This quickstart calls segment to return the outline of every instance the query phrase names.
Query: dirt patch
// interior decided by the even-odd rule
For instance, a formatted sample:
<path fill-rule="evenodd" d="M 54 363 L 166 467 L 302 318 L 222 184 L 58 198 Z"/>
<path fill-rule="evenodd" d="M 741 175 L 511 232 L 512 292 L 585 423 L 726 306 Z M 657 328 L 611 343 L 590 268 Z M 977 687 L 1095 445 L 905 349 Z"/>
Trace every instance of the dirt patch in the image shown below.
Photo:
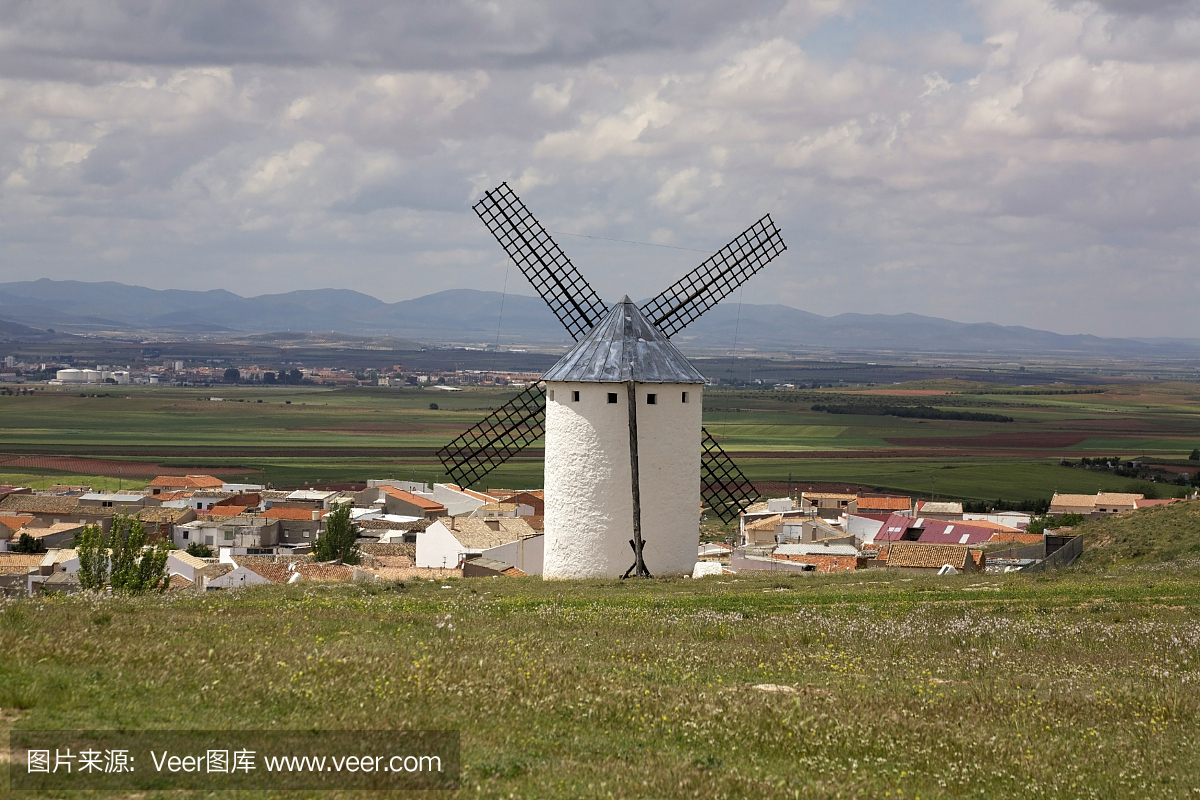
<path fill-rule="evenodd" d="M 85 475 L 96 475 L 110 477 L 155 477 L 161 475 L 183 476 L 189 472 L 177 467 L 164 467 L 156 463 L 55 456 L 0 456 L 0 466 L 9 470 L 26 468 L 35 469 L 50 469 Z M 202 472 L 216 476 L 244 474 L 253 470 L 230 468 L 205 468 Z"/>
<path fill-rule="evenodd" d="M 1078 433 L 996 433 L 979 436 L 961 437 L 907 437 L 885 438 L 888 443 L 906 447 L 936 447 L 1003 448 L 1061 449 L 1076 445 L 1091 437 L 1086 434 Z"/>

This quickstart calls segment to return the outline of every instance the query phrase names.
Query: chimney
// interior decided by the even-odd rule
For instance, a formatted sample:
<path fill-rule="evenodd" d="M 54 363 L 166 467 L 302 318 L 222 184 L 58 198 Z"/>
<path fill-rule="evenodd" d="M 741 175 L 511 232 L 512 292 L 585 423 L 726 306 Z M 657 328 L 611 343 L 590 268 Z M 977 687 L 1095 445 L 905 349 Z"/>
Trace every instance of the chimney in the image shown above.
<path fill-rule="evenodd" d="M 311 517 L 312 521 L 320 521 L 320 510 L 313 510 L 311 513 Z"/>

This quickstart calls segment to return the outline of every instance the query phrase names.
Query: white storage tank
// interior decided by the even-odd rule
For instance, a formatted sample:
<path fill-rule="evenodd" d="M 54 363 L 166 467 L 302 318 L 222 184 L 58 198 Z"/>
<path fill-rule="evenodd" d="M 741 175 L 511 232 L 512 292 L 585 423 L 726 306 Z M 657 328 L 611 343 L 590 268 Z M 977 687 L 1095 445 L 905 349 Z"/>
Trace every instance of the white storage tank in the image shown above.
<path fill-rule="evenodd" d="M 64 383 L 84 383 L 86 380 L 83 370 L 70 368 L 56 371 L 56 379 Z"/>

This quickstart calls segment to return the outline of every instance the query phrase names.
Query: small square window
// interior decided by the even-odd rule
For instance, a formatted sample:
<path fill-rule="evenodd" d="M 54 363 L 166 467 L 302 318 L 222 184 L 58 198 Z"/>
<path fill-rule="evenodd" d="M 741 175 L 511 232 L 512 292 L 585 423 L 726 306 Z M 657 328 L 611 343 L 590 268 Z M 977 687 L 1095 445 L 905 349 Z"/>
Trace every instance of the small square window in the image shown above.
<path fill-rule="evenodd" d="M 688 393 L 689 392 L 686 391 L 682 392 L 682 403 L 688 403 Z"/>
<path fill-rule="evenodd" d="M 652 405 L 656 404 L 657 397 L 656 394 L 647 394 L 646 398 L 648 405 Z"/>
<path fill-rule="evenodd" d="M 580 402 L 580 391 L 572 391 L 572 402 Z"/>
<path fill-rule="evenodd" d="M 548 395 L 549 395 L 549 399 L 550 401 L 554 401 L 555 396 L 554 391 L 555 390 L 549 390 Z"/>
<path fill-rule="evenodd" d="M 615 404 L 618 402 L 617 397 L 618 397 L 617 393 L 613 393 L 609 392 L 611 393 L 607 393 L 607 402 L 610 404 Z"/>

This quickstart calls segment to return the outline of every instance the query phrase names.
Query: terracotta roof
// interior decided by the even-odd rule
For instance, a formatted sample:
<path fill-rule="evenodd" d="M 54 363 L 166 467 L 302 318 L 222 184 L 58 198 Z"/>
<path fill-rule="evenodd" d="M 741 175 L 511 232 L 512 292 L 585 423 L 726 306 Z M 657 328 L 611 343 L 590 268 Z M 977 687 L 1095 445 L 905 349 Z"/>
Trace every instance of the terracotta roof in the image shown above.
<path fill-rule="evenodd" d="M 178 574 L 171 574 L 170 577 L 168 589 L 170 591 L 184 590 L 192 588 L 195 584 L 186 578 Z"/>
<path fill-rule="evenodd" d="M 17 531 L 22 527 L 35 519 L 33 515 L 8 515 L 0 514 L 0 525 L 3 525 L 13 531 Z"/>
<path fill-rule="evenodd" d="M 186 476 L 158 476 L 149 483 L 150 487 L 177 487 L 189 489 L 208 488 L 219 488 L 225 484 L 221 479 L 207 475 L 188 475 Z"/>
<path fill-rule="evenodd" d="M 1044 538 L 1042 534 L 1033 534 L 1021 532 L 1015 532 L 999 531 L 992 534 L 990 542 L 1029 544 L 1036 544 L 1042 542 Z"/>
<path fill-rule="evenodd" d="M 515 577 L 524 576 L 527 574 L 514 566 L 500 572 L 502 576 Z"/>
<path fill-rule="evenodd" d="M 9 512 L 58 513 L 67 514 L 74 513 L 79 505 L 77 498 L 51 495 L 41 495 L 9 494 L 0 501 L 0 511 Z"/>
<path fill-rule="evenodd" d="M 897 510 L 906 510 L 911 508 L 911 498 L 905 497 L 869 497 L 857 496 L 857 508 L 862 509 Z"/>
<path fill-rule="evenodd" d="M 534 515 L 520 517 L 535 531 L 540 532 L 544 531 L 544 516 L 535 515 Z"/>
<path fill-rule="evenodd" d="M 970 548 L 965 546 L 909 543 L 892 543 L 888 549 L 887 567 L 926 568 L 938 569 L 947 564 L 961 571 L 967 562 L 972 559 Z"/>
<path fill-rule="evenodd" d="M 1145 499 L 1143 494 L 1127 493 L 1112 493 L 1104 492 L 1098 494 L 1095 499 L 1098 505 L 1128 505 L 1132 506 L 1137 502 Z"/>
<path fill-rule="evenodd" d="M 423 509 L 427 511 L 433 511 L 439 509 L 445 509 L 444 505 L 435 501 L 401 490 L 386 485 L 383 489 L 386 494 L 392 497 Z"/>
<path fill-rule="evenodd" d="M 312 515 L 314 511 L 318 511 L 320 518 L 326 516 L 330 512 L 326 510 L 295 508 L 277 508 L 273 507 L 262 512 L 258 516 L 263 518 L 272 519 L 303 521 L 312 521 Z"/>
<path fill-rule="evenodd" d="M 248 508 L 244 506 L 216 506 L 206 511 L 196 511 L 197 515 L 203 515 L 213 517 L 234 517 L 239 516 L 245 513 Z"/>
<path fill-rule="evenodd" d="M 1176 502 L 1183 502 L 1184 498 L 1170 498 L 1166 499 L 1141 499 L 1135 501 L 1135 507 L 1139 509 L 1142 508 L 1164 505 Z"/>

